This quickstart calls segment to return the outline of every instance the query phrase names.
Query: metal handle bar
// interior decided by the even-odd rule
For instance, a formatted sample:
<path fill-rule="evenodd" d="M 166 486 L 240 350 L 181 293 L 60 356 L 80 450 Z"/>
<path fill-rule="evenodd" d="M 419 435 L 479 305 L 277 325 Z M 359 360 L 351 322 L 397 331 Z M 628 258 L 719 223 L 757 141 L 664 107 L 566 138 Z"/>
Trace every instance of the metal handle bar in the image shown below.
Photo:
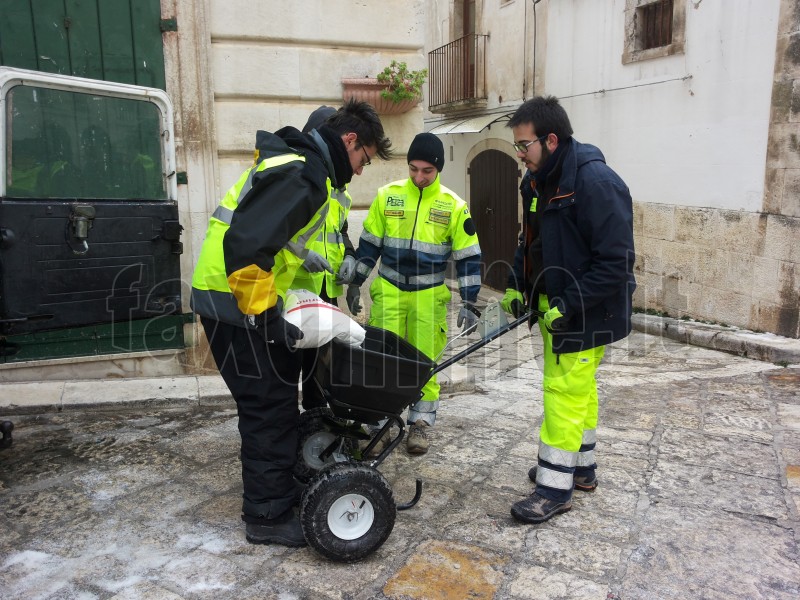
<path fill-rule="evenodd" d="M 526 322 L 533 316 L 540 318 L 545 314 L 537 310 L 531 310 L 531 311 L 509 323 L 488 336 L 469 346 L 457 354 L 434 367 L 432 371 L 432 375 L 439 372 L 455 363 L 513 329 Z M 472 328 L 450 339 L 444 349 L 453 341 L 472 331 Z"/>

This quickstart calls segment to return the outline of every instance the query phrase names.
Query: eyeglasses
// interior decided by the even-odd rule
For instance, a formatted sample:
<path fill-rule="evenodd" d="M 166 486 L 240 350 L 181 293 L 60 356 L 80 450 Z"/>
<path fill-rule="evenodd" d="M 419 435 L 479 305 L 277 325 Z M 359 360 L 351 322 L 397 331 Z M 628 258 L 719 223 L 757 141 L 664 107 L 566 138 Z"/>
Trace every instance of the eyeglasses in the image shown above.
<path fill-rule="evenodd" d="M 518 143 L 516 142 L 512 144 L 516 151 L 522 153 L 526 153 L 530 145 L 536 142 L 540 142 L 546 138 L 549 134 L 544 135 L 540 136 L 533 140 L 526 143 Z"/>
<path fill-rule="evenodd" d="M 365 146 L 361 146 L 362 151 L 364 154 L 365 162 L 362 162 L 362 168 L 366 167 L 371 165 L 371 161 L 364 147 Z"/>

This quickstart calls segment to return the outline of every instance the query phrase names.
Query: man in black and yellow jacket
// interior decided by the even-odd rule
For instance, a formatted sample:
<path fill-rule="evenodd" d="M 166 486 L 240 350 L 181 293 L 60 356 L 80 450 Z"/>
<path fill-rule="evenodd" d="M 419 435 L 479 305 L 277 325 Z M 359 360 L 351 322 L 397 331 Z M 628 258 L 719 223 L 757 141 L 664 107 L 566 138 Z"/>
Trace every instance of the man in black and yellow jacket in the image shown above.
<path fill-rule="evenodd" d="M 328 208 L 328 178 L 337 188 L 346 185 L 373 157 L 389 158 L 391 144 L 374 109 L 369 104 L 350 101 L 321 128 L 307 135 L 290 126 L 273 133 L 258 131 L 256 140 L 257 164 L 245 172 L 228 192 L 212 215 L 192 281 L 192 308 L 198 313 L 216 363 L 238 406 L 243 486 L 242 517 L 246 524 L 246 539 L 252 543 L 275 543 L 290 546 L 306 545 L 299 522 L 292 508 L 298 501 L 298 489 L 292 475 L 296 459 L 298 412 L 297 383 L 300 372 L 300 354 L 292 350 L 302 332 L 282 318 L 283 298 L 307 254 L 307 246 L 325 222 Z"/>

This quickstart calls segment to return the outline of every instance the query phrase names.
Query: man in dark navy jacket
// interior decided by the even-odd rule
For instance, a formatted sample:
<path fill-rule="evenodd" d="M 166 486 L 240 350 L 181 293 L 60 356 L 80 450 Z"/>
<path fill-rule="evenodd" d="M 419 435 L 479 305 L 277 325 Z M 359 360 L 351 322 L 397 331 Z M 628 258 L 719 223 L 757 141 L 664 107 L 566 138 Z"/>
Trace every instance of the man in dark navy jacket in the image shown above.
<path fill-rule="evenodd" d="M 517 520 L 537 524 L 571 509 L 572 488 L 589 492 L 597 487 L 595 451 L 598 404 L 595 374 L 607 344 L 626 337 L 631 329 L 631 298 L 635 287 L 632 200 L 626 184 L 607 164 L 599 148 L 575 141 L 567 114 L 555 97 L 536 97 L 521 105 L 507 124 L 512 129 L 517 155 L 528 169 L 521 186 L 524 220 L 523 229 L 502 306 L 509 312 L 521 315 L 526 305 L 543 313 L 539 323 L 544 343 L 543 418 L 539 439 L 538 463 L 528 473 L 537 486 L 531 496 L 512 505 L 511 513 Z"/>

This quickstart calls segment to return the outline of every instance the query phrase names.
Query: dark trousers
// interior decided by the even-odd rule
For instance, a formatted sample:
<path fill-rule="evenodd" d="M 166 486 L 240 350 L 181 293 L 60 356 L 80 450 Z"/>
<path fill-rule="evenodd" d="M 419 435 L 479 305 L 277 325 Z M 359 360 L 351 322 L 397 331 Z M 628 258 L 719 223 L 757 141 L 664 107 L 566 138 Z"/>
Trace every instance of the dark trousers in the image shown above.
<path fill-rule="evenodd" d="M 241 438 L 241 457 L 243 488 L 242 520 L 252 523 L 262 523 L 280 517 L 290 510 L 295 498 L 295 486 L 293 474 L 297 453 L 298 400 L 297 389 L 301 361 L 299 353 L 279 344 L 266 344 L 258 332 L 201 317 L 202 323 L 215 361 L 237 405 L 239 430 Z"/>
<path fill-rule="evenodd" d="M 309 348 L 300 351 L 302 358 L 302 406 L 304 410 L 309 410 L 316 407 L 323 407 L 327 406 L 327 402 L 322 395 L 313 377 L 319 352 L 319 348 Z M 323 288 L 318 295 L 325 301 L 337 307 L 338 305 L 336 298 L 329 298 Z"/>

